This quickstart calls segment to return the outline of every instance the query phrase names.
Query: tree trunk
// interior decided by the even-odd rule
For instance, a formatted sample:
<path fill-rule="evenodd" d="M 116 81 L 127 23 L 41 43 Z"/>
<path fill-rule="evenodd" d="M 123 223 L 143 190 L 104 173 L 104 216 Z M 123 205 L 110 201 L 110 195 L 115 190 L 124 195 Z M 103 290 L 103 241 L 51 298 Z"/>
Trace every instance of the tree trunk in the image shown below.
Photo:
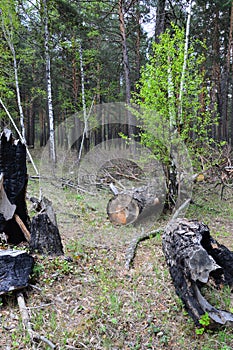
<path fill-rule="evenodd" d="M 3 176 L 3 186 L 1 189 L 0 212 L 0 232 L 4 232 L 8 237 L 8 242 L 10 243 L 17 244 L 26 240 L 24 233 L 16 222 L 15 214 L 19 216 L 26 228 L 29 229 L 30 225 L 30 221 L 27 210 L 26 199 L 26 191 L 28 178 L 26 164 L 26 146 L 18 140 L 15 142 L 10 131 L 5 129 L 1 136 L 0 145 L 0 172 Z M 5 214 L 10 211 L 9 210 L 13 213 L 9 216 Z M 8 202 L 8 204 L 4 195 L 3 190 L 4 190 Z M 14 211 L 12 208 L 14 205 Z"/>
<path fill-rule="evenodd" d="M 31 227 L 31 234 L 30 247 L 31 251 L 46 255 L 62 255 L 64 254 L 60 236 L 58 228 L 50 219 L 47 213 L 40 213 L 32 218 Z"/>
<path fill-rule="evenodd" d="M 21 251 L 13 250 L 0 250 L 0 295 L 27 287 L 30 275 L 32 271 L 34 261 L 33 257 L 24 251 L 20 250 Z"/>
<path fill-rule="evenodd" d="M 178 121 L 181 126 L 184 122 L 183 117 L 183 110 L 182 106 L 183 100 L 182 102 L 184 88 L 185 78 L 187 62 L 188 54 L 189 35 L 190 29 L 191 16 L 192 4 L 192 0 L 190 0 L 189 6 L 188 9 L 188 13 L 186 25 L 185 41 L 184 54 L 184 58 L 182 72 L 180 84 L 179 99 L 178 117 Z"/>
<path fill-rule="evenodd" d="M 123 60 L 124 70 L 125 82 L 126 102 L 128 104 L 130 103 L 131 95 L 131 91 L 130 74 L 129 63 L 128 52 L 127 43 L 126 32 L 124 15 L 123 6 L 123 2 L 124 1 L 120 0 L 118 2 L 118 13 L 120 25 L 120 31 L 122 47 Z"/>
<path fill-rule="evenodd" d="M 221 140 L 223 135 L 222 134 L 222 128 L 223 122 L 221 112 L 221 104 L 222 106 L 221 97 L 222 93 L 221 88 L 221 75 L 220 60 L 219 58 L 221 57 L 220 50 L 220 42 L 219 15 L 219 11 L 216 7 L 215 12 L 214 19 L 213 36 L 214 40 L 213 41 L 213 86 L 214 84 L 213 90 L 213 94 L 217 97 L 215 98 L 214 96 L 214 101 L 216 98 L 218 108 L 219 118 L 219 122 L 217 130 L 217 136 L 219 140 Z"/>
<path fill-rule="evenodd" d="M 32 218 L 31 227 L 30 251 L 37 252 L 41 254 L 50 255 L 54 255 L 58 256 L 64 254 L 60 234 L 57 226 L 57 222 L 55 213 L 52 206 L 52 202 L 43 196 L 41 200 L 37 200 L 36 198 L 31 198 L 31 200 L 34 204 L 34 209 L 39 212 L 37 215 Z"/>
<path fill-rule="evenodd" d="M 155 42 L 159 43 L 159 36 L 164 32 L 165 28 L 165 10 L 166 0 L 159 0 L 157 4 L 156 18 L 155 35 L 154 33 L 155 38 Z"/>
<path fill-rule="evenodd" d="M 210 280 L 212 290 L 216 285 L 216 293 L 218 293 L 218 287 L 222 284 L 233 285 L 233 272 L 232 268 L 233 262 L 233 252 L 230 252 L 225 246 L 221 245 L 211 237 L 208 227 L 204 224 L 196 221 L 189 221 L 185 219 L 179 219 L 171 221 L 165 229 L 163 237 L 163 249 L 165 256 L 176 291 L 176 292 L 183 302 L 189 314 L 198 326 L 201 316 L 207 313 L 213 323 L 222 324 L 229 322 L 233 322 L 233 314 L 216 308 L 209 303 L 201 293 L 201 288 L 207 285 Z"/>
<path fill-rule="evenodd" d="M 231 5 L 230 17 L 229 32 L 228 45 L 227 50 L 226 65 L 223 83 L 224 88 L 223 89 L 224 96 L 223 97 L 223 102 L 222 111 L 224 122 L 224 127 L 223 131 L 225 140 L 229 141 L 229 136 L 230 138 L 228 127 L 228 108 L 229 100 L 228 102 L 230 90 L 229 89 L 230 77 L 231 65 L 233 54 L 233 5 Z"/>
<path fill-rule="evenodd" d="M 46 74 L 47 96 L 48 107 L 49 125 L 49 134 L 50 152 L 50 156 L 54 164 L 56 163 L 56 154 L 55 139 L 54 120 L 53 111 L 52 96 L 52 92 L 51 71 L 50 59 L 49 46 L 49 34 L 48 21 L 48 17 L 47 0 L 43 0 L 44 10 L 44 25 L 45 39 L 44 44 L 45 52 L 46 70 Z"/>
<path fill-rule="evenodd" d="M 25 134 L 24 115 L 21 100 L 20 89 L 19 85 L 18 70 L 16 56 L 15 48 L 12 39 L 12 34 L 14 29 L 11 26 L 10 31 L 5 27 L 3 17 L 2 18 L 2 25 L 4 36 L 7 42 L 12 54 L 13 58 L 13 64 L 15 80 L 15 84 L 16 90 L 17 100 L 20 118 L 20 124 L 21 128 L 22 140 L 25 144 L 26 142 Z"/>
<path fill-rule="evenodd" d="M 143 186 L 139 188 L 125 191 L 118 193 L 117 189 L 112 185 L 110 185 L 112 190 L 114 193 L 114 197 L 109 200 L 107 207 L 107 213 L 109 218 L 111 222 L 117 225 L 125 225 L 134 223 L 138 222 L 142 219 L 146 218 L 151 215 L 154 215 L 159 212 L 160 214 L 161 205 L 163 205 L 163 202 L 160 197 L 160 194 L 155 193 L 154 186 Z"/>

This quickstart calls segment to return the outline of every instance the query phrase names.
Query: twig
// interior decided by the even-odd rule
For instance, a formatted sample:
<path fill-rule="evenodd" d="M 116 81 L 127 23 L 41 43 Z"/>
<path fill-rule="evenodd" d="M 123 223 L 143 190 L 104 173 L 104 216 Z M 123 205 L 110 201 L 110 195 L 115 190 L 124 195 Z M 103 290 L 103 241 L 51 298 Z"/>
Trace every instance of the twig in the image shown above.
<path fill-rule="evenodd" d="M 111 183 L 110 184 L 109 186 L 111 190 L 115 196 L 118 195 L 119 191 L 118 190 L 114 185 L 115 184 Z"/>
<path fill-rule="evenodd" d="M 171 219 L 165 226 L 161 226 L 161 227 L 155 230 L 148 232 L 144 233 L 144 232 L 139 236 L 133 239 L 129 245 L 127 250 L 126 253 L 126 258 L 125 267 L 128 271 L 133 262 L 133 260 L 136 254 L 136 250 L 139 243 L 144 240 L 152 238 L 158 235 L 159 233 L 164 232 L 165 228 L 172 222 L 178 218 L 183 211 L 187 207 L 191 200 L 192 199 L 188 199 L 176 210 Z"/>
<path fill-rule="evenodd" d="M 46 337 L 42 336 L 33 330 L 30 322 L 30 318 L 28 312 L 25 302 L 24 297 L 22 292 L 18 292 L 17 295 L 17 300 L 19 307 L 23 324 L 28 333 L 30 337 L 31 341 L 37 340 L 41 341 L 45 343 L 52 349 L 56 349 L 56 345 L 54 344 L 49 340 Z"/>

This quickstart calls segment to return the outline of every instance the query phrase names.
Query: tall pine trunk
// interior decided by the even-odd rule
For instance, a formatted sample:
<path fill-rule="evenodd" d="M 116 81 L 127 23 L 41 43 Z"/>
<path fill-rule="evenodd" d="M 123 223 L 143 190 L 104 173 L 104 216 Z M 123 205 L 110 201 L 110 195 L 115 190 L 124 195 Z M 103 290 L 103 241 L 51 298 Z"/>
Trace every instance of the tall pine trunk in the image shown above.
<path fill-rule="evenodd" d="M 159 36 L 164 32 L 165 28 L 165 10 L 166 0 L 158 0 L 157 4 L 156 17 L 156 23 L 154 37 L 155 35 L 155 42 L 158 43 L 159 41 Z"/>
<path fill-rule="evenodd" d="M 126 95 L 125 100 L 127 104 L 130 104 L 131 96 L 131 88 L 130 73 L 129 60 L 127 42 L 126 27 L 124 15 L 124 9 L 123 7 L 124 1 L 120 0 L 118 2 L 118 14 L 120 25 L 120 32 L 122 49 L 123 63 L 124 68 L 125 86 L 125 93 Z M 132 115 L 131 113 L 127 111 L 126 114 L 127 121 L 126 122 L 128 125 L 128 136 L 130 139 L 133 135 L 134 131 L 133 124 Z"/>
<path fill-rule="evenodd" d="M 126 103 L 130 104 L 131 94 L 131 90 L 130 85 L 131 87 L 130 78 L 130 74 L 129 63 L 128 52 L 127 43 L 126 32 L 124 14 L 123 6 L 123 2 L 124 1 L 120 0 L 118 2 L 118 13 L 120 25 L 120 31 L 122 48 L 123 62 L 124 69 L 125 83 Z"/>

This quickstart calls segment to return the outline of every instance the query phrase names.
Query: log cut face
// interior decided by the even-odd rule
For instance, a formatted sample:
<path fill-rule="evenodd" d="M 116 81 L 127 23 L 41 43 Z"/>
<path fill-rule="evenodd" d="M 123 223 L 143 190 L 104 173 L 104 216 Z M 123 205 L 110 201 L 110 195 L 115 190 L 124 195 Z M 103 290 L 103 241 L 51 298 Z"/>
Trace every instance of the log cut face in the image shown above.
<path fill-rule="evenodd" d="M 14 215 L 15 213 L 20 217 L 27 229 L 30 227 L 30 220 L 28 215 L 26 201 L 25 197 L 28 178 L 26 164 L 26 146 L 18 140 L 14 140 L 12 134 L 9 130 L 5 129 L 0 138 L 0 172 L 3 176 L 3 187 L 10 204 L 15 207 Z M 2 200 L 3 196 L 1 196 L 0 205 L 0 232 L 4 232 L 7 234 L 9 243 L 17 244 L 26 240 L 23 233 L 13 217 L 10 219 L 4 215 L 4 209 L 1 205 L 5 206 Z"/>
<path fill-rule="evenodd" d="M 0 295 L 11 291 L 20 289 L 25 288 L 28 284 L 29 278 L 33 268 L 34 260 L 32 256 L 27 253 L 23 251 L 9 250 L 1 250 L 0 253 Z"/>
<path fill-rule="evenodd" d="M 201 315 L 207 312 L 214 323 L 220 324 L 224 324 L 228 322 L 233 323 L 233 314 L 216 308 L 209 303 L 201 294 L 201 288 L 212 278 L 217 288 L 221 283 L 233 285 L 233 253 L 228 250 L 225 246 L 221 245 L 211 237 L 208 227 L 204 224 L 196 221 L 189 221 L 185 219 L 178 219 L 173 221 L 167 226 L 163 235 L 163 250 L 177 294 L 183 302 L 188 312 L 198 326 Z"/>
<path fill-rule="evenodd" d="M 107 213 L 109 218 L 111 222 L 117 225 L 124 225 L 134 223 L 138 223 L 139 221 L 149 217 L 152 215 L 153 217 L 160 214 L 163 207 L 163 203 L 162 196 L 156 192 L 154 186 L 142 186 L 142 187 L 120 192 L 110 199 L 107 206 Z"/>

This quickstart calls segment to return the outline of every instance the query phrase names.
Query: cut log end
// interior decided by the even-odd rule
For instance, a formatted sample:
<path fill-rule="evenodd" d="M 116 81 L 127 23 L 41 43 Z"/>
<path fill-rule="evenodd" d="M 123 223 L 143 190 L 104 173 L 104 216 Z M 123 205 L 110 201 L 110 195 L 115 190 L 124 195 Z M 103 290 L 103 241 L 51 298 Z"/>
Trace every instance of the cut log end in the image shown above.
<path fill-rule="evenodd" d="M 107 207 L 107 212 L 109 219 L 113 224 L 118 225 L 126 225 L 134 223 L 137 223 L 145 218 L 157 215 L 161 208 L 161 202 L 155 193 L 150 193 L 147 187 L 144 189 L 137 189 L 125 192 L 119 193 L 109 200 Z"/>
<path fill-rule="evenodd" d="M 126 194 L 119 194 L 111 199 L 108 204 L 107 209 L 108 216 L 111 222 L 115 224 L 116 225 L 126 225 L 131 223 L 135 221 L 138 217 L 140 213 L 140 209 L 138 203 L 130 195 Z"/>

